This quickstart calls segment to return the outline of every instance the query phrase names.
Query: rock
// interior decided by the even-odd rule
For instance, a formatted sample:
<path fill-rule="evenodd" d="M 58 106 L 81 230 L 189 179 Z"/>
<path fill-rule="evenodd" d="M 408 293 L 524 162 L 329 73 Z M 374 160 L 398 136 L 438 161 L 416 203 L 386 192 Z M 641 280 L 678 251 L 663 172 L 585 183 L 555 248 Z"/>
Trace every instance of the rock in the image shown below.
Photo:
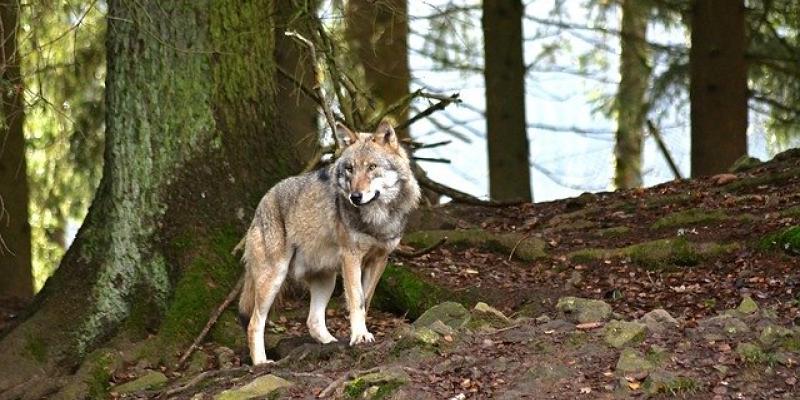
<path fill-rule="evenodd" d="M 225 346 L 221 346 L 214 349 L 215 354 L 219 368 L 224 369 L 233 367 L 233 363 L 235 356 L 235 352 L 231 349 Z"/>
<path fill-rule="evenodd" d="M 571 332 L 575 330 L 575 324 L 561 319 L 558 319 L 547 322 L 540 326 L 541 330 L 544 332 Z"/>
<path fill-rule="evenodd" d="M 441 337 L 438 333 L 431 329 L 423 326 L 424 327 L 415 328 L 414 332 L 413 337 L 417 342 L 429 345 L 434 345 L 438 344 Z"/>
<path fill-rule="evenodd" d="M 399 368 L 390 368 L 383 371 L 367 374 L 356 378 L 346 383 L 344 391 L 347 398 L 382 399 L 388 397 L 401 386 L 409 381 L 410 378 L 406 372 Z"/>
<path fill-rule="evenodd" d="M 744 297 L 739 305 L 736 310 L 741 313 L 747 315 L 756 313 L 759 309 L 758 304 L 749 296 L 744 296 Z"/>
<path fill-rule="evenodd" d="M 158 371 L 150 371 L 136 379 L 114 387 L 110 390 L 120 394 L 126 394 L 146 390 L 162 388 L 168 381 L 167 377 L 162 373 Z"/>
<path fill-rule="evenodd" d="M 760 159 L 746 155 L 744 155 L 735 161 L 729 169 L 730 172 L 735 173 L 745 172 L 746 171 L 755 168 L 763 163 Z"/>
<path fill-rule="evenodd" d="M 646 373 L 654 370 L 655 366 L 649 361 L 637 350 L 630 348 L 626 348 L 622 350 L 616 366 L 616 370 L 618 374 L 623 376 L 626 375 Z"/>
<path fill-rule="evenodd" d="M 728 314 L 724 314 L 699 321 L 697 331 L 707 340 L 720 340 L 731 337 L 735 337 L 749 332 L 750 330 L 747 324 L 740 320 L 740 319 Z"/>
<path fill-rule="evenodd" d="M 581 272 L 577 270 L 573 271 L 572 271 L 570 278 L 567 281 L 565 286 L 568 287 L 572 287 L 579 288 L 581 285 L 583 281 L 583 276 Z"/>
<path fill-rule="evenodd" d="M 662 393 L 671 394 L 669 395 L 677 396 L 683 393 L 692 392 L 698 388 L 699 383 L 691 378 L 679 376 L 673 373 L 659 370 L 651 373 L 644 382 L 642 386 L 645 393 L 652 396 Z"/>
<path fill-rule="evenodd" d="M 470 314 L 464 306 L 455 302 L 444 302 L 433 307 L 424 312 L 413 324 L 416 328 L 423 327 L 428 327 L 436 321 L 439 320 L 453 329 L 459 329 L 465 326 L 470 319 Z"/>
<path fill-rule="evenodd" d="M 790 329 L 780 326 L 772 324 L 768 324 L 762 328 L 762 330 L 759 336 L 759 342 L 767 347 L 780 346 L 785 339 L 792 337 L 793 333 Z"/>
<path fill-rule="evenodd" d="M 604 330 L 604 341 L 614 348 L 620 348 L 643 341 L 646 336 L 647 330 L 647 325 L 637 322 L 631 322 L 614 320 L 607 324 Z"/>
<path fill-rule="evenodd" d="M 761 347 L 753 343 L 740 343 L 736 349 L 736 353 L 740 356 L 741 360 L 745 362 L 758 363 L 766 361 L 767 357 Z"/>
<path fill-rule="evenodd" d="M 588 299 L 573 297 L 563 297 L 558 300 L 556 307 L 557 310 L 565 314 L 571 321 L 579 323 L 598 322 L 607 320 L 612 312 L 611 306 L 604 302 L 599 300 Z"/>
<path fill-rule="evenodd" d="M 512 321 L 500 311 L 489 305 L 479 301 L 471 311 L 472 317 L 467 327 L 473 330 L 487 328 L 500 328 L 508 326 Z"/>
<path fill-rule="evenodd" d="M 430 325 L 429 329 L 438 334 L 443 336 L 450 335 L 455 335 L 456 331 L 452 328 L 441 321 L 437 320 Z"/>
<path fill-rule="evenodd" d="M 657 333 L 662 333 L 672 329 L 675 329 L 679 327 L 679 322 L 674 318 L 664 309 L 655 309 L 642 316 L 639 320 L 639 322 L 644 323 L 649 331 Z"/>
<path fill-rule="evenodd" d="M 725 185 L 734 181 L 738 179 L 737 175 L 729 173 L 725 173 L 721 174 L 713 175 L 710 179 L 715 185 L 720 186 Z"/>
<path fill-rule="evenodd" d="M 215 396 L 214 400 L 241 400 L 259 398 L 264 398 L 280 389 L 288 387 L 293 385 L 293 383 L 277 376 L 269 374 L 257 378 L 242 387 L 226 390 Z"/>

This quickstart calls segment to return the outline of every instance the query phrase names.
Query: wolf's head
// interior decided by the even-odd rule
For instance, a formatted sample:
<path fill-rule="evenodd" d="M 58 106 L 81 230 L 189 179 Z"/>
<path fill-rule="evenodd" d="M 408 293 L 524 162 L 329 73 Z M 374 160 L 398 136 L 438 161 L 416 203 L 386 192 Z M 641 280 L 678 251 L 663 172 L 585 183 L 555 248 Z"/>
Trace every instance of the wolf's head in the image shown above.
<path fill-rule="evenodd" d="M 334 165 L 335 181 L 338 190 L 353 206 L 362 207 L 376 203 L 389 204 L 401 197 L 413 207 L 417 203 L 419 196 L 419 189 L 411 171 L 409 157 L 399 142 L 395 132 L 389 121 L 383 120 L 374 133 L 357 133 L 340 124 L 337 125 L 337 131 L 340 137 L 344 138 L 347 145 Z"/>

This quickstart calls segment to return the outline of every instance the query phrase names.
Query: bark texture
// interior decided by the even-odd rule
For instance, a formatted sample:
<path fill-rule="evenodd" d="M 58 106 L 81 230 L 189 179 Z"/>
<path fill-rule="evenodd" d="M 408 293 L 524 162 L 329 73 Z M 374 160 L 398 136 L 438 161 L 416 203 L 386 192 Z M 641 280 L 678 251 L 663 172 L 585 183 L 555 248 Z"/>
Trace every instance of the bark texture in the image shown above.
<path fill-rule="evenodd" d="M 37 297 L 28 318 L 0 340 L 0 393 L 23 382 L 54 382 L 52 376 L 70 371 L 110 337 L 156 334 L 162 358 L 173 356 L 173 349 L 184 347 L 203 326 L 211 309 L 217 305 L 241 273 L 241 266 L 229 253 L 245 229 L 259 198 L 279 179 L 298 171 L 302 166 L 294 147 L 301 134 L 282 130 L 281 116 L 289 111 L 276 112 L 274 1 L 138 1 L 113 0 L 108 3 L 106 114 L 106 144 L 103 177 L 85 221 L 57 271 Z"/>
<path fill-rule="evenodd" d="M 33 296 L 33 278 L 31 260 L 31 233 L 28 216 L 29 194 L 25 150 L 25 139 L 23 130 L 24 112 L 23 83 L 20 74 L 20 66 L 17 48 L 17 31 L 19 24 L 19 3 L 15 1 L 0 1 L 0 38 L 2 38 L 2 54 L 0 54 L 0 78 L 2 126 L 0 128 L 0 277 L 0 298 L 12 298 L 28 300 Z"/>
<path fill-rule="evenodd" d="M 362 67 L 368 91 L 383 107 L 387 107 L 409 96 L 410 74 L 408 59 L 408 23 L 407 0 L 348 0 L 346 7 L 346 35 L 348 44 Z M 406 121 L 409 117 L 409 107 L 403 107 L 391 116 L 398 121 Z M 398 132 L 402 139 L 408 137 L 407 129 Z"/>
<path fill-rule="evenodd" d="M 529 148 L 526 130 L 524 82 L 525 74 L 523 55 L 523 41 L 522 22 L 524 7 L 521 0 L 510 0 L 506 1 L 484 1 L 482 21 L 485 61 L 484 73 L 486 89 L 486 109 L 490 196 L 494 200 L 532 200 L 530 181 Z"/>
<path fill-rule="evenodd" d="M 745 24 L 745 0 L 695 0 L 693 5 L 690 59 L 691 141 L 691 175 L 695 177 L 725 172 L 738 159 L 747 153 L 747 140 L 746 136 L 748 121 L 747 92 L 747 76 Z"/>
<path fill-rule="evenodd" d="M 615 187 L 623 189 L 633 188 L 642 186 L 642 147 L 646 114 L 648 109 L 646 95 L 650 75 L 649 50 L 646 40 L 650 6 L 647 1 L 637 0 L 622 0 L 622 7 L 620 73 L 621 78 L 616 98 L 617 116 L 617 125 L 615 155 L 616 159 L 615 174 Z"/>

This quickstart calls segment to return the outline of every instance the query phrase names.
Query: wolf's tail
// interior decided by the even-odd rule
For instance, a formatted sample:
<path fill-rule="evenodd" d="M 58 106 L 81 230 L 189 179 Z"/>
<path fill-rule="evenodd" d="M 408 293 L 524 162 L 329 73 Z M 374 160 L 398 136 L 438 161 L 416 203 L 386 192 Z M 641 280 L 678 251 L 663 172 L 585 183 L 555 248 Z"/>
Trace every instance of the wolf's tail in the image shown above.
<path fill-rule="evenodd" d="M 247 330 L 254 305 L 254 285 L 249 273 L 246 273 L 238 305 L 239 321 L 244 330 Z"/>
<path fill-rule="evenodd" d="M 237 245 L 237 249 L 243 250 L 242 262 L 245 264 L 245 273 L 244 280 L 240 296 L 238 305 L 239 321 L 245 331 L 247 330 L 254 306 L 255 301 L 254 284 L 254 280 L 248 264 L 250 261 L 250 253 L 247 244 L 247 239 L 250 232 L 248 231 L 242 241 Z"/>

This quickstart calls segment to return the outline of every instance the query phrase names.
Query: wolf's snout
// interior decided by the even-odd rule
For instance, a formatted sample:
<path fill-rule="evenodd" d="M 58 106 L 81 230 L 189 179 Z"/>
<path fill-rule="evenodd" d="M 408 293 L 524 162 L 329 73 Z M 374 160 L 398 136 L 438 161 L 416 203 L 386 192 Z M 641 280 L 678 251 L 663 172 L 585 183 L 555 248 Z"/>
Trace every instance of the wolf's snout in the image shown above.
<path fill-rule="evenodd" d="M 357 205 L 361 204 L 361 203 L 363 199 L 363 194 L 359 192 L 354 192 L 350 194 L 350 200 L 353 204 Z"/>

